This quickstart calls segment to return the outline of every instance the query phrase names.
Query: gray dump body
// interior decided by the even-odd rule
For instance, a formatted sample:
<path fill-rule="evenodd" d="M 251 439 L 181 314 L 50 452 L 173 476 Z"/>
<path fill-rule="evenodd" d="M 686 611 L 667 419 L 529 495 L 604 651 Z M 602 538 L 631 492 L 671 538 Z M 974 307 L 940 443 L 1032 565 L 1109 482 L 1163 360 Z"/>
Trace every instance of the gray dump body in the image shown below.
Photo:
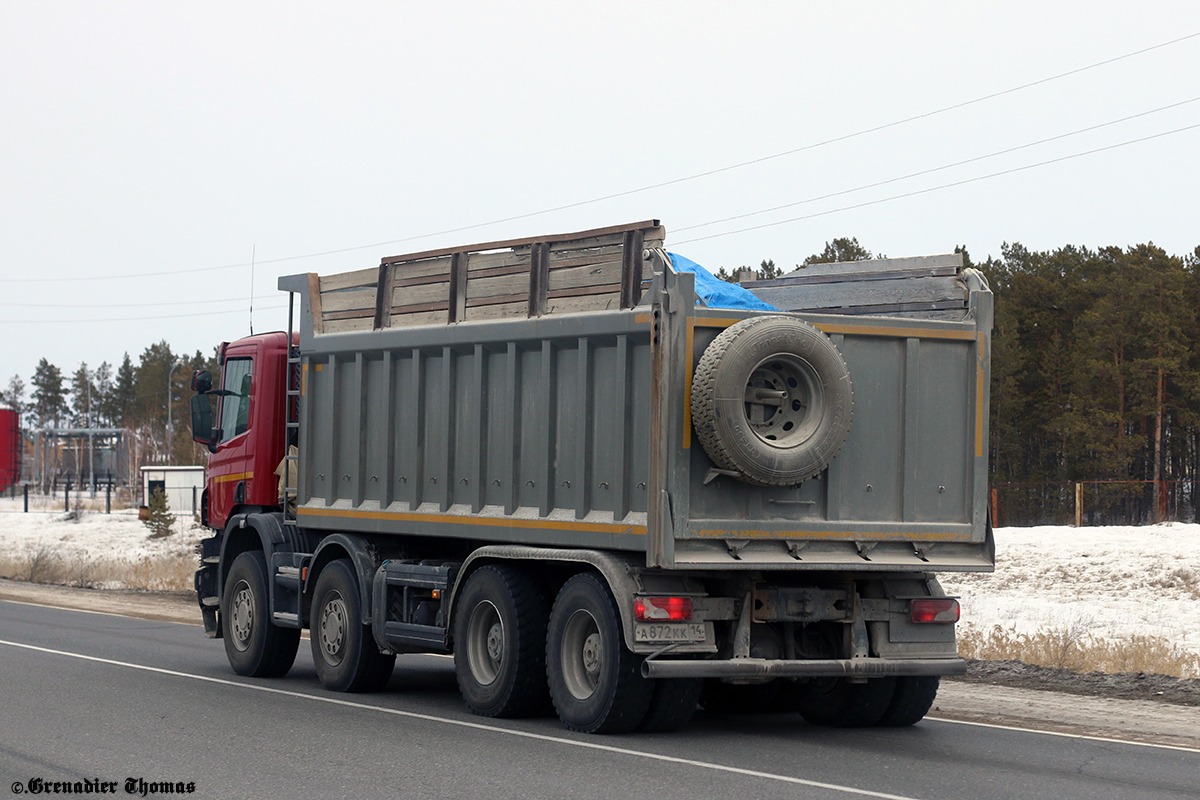
<path fill-rule="evenodd" d="M 298 520 L 306 529 L 458 538 L 470 541 L 644 552 L 647 566 L 682 569 L 907 571 L 988 570 L 994 561 L 986 510 L 986 459 L 991 293 L 978 275 L 956 273 L 963 308 L 959 320 L 806 313 L 797 315 L 829 335 L 844 359 L 853 383 L 853 419 L 844 445 L 824 472 L 795 486 L 758 486 L 717 470 L 697 441 L 691 422 L 692 375 L 706 347 L 724 328 L 759 313 L 697 306 L 692 275 L 674 271 L 662 247 L 663 232 L 656 221 L 564 237 L 498 243 L 385 260 L 380 269 L 327 277 L 302 275 L 280 278 L 280 288 L 300 295 L 301 398 Z"/>

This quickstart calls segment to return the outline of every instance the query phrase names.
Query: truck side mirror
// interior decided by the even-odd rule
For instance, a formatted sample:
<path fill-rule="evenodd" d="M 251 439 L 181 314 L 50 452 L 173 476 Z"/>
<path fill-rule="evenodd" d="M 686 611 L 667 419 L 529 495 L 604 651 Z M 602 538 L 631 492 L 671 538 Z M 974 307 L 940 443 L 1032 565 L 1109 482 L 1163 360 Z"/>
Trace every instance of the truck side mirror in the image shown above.
<path fill-rule="evenodd" d="M 199 394 L 206 394 L 212 390 L 212 375 L 206 370 L 194 370 L 192 378 L 192 389 Z"/>
<path fill-rule="evenodd" d="M 191 408 L 193 440 L 206 446 L 210 452 L 216 452 L 220 432 L 212 427 L 214 396 L 207 394 L 196 394 L 191 399 Z"/>

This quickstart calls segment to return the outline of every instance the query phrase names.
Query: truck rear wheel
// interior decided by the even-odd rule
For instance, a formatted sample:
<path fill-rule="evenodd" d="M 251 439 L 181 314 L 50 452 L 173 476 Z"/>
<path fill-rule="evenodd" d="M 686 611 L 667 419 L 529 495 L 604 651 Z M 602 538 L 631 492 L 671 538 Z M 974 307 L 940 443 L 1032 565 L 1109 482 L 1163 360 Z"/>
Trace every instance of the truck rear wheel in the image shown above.
<path fill-rule="evenodd" d="M 938 676 L 905 676 L 897 678 L 894 696 L 887 710 L 877 724 L 881 726 L 895 727 L 910 726 L 922 720 L 932 706 L 938 691 L 940 680 Z"/>
<path fill-rule="evenodd" d="M 790 317 L 767 316 L 745 319 L 721 332 L 705 350 L 697 366 L 692 385 L 692 423 L 702 447 L 716 467 L 737 473 L 741 480 L 756 485 L 795 485 L 817 474 L 827 466 L 841 448 L 850 430 L 853 396 L 849 370 L 836 346 L 824 333 L 804 321 Z"/>
<path fill-rule="evenodd" d="M 806 721 L 813 724 L 838 727 L 861 727 L 874 725 L 880 721 L 890 706 L 895 690 L 896 678 L 890 677 L 868 679 L 863 683 L 851 683 L 847 678 L 837 677 L 833 678 L 816 678 L 797 686 L 794 697 L 797 708 Z"/>
<path fill-rule="evenodd" d="M 362 623 L 363 615 L 356 575 L 352 564 L 347 558 L 329 562 L 319 575 L 314 592 L 311 614 L 310 640 L 314 664 L 319 679 L 325 688 L 339 692 L 362 692 L 377 691 L 385 686 L 393 671 L 395 655 L 380 652 L 367 626 Z"/>
<path fill-rule="evenodd" d="M 548 600 L 542 587 L 523 571 L 508 565 L 487 565 L 470 574 L 458 601 L 454 629 L 454 658 L 460 692 L 472 713 L 492 717 L 510 717 L 534 714 L 547 708 L 545 645 Z"/>
<path fill-rule="evenodd" d="M 588 733 L 620 733 L 632 731 L 646 718 L 655 686 L 640 675 L 640 658 L 626 648 L 615 603 L 602 579 L 592 573 L 582 573 L 568 580 L 556 597 L 549 621 L 546 649 L 547 673 L 550 693 L 559 718 L 567 728 Z"/>
<path fill-rule="evenodd" d="M 226 578 L 221 604 L 222 614 L 223 638 L 228 660 L 237 674 L 253 677 L 279 677 L 289 672 L 297 653 L 300 634 L 298 629 L 279 628 L 270 622 L 266 561 L 262 551 L 246 551 L 236 557 Z"/>
<path fill-rule="evenodd" d="M 693 716 L 698 706 L 704 679 L 696 678 L 685 678 L 681 679 L 654 679 L 653 695 L 644 719 L 637 726 L 638 731 L 650 733 L 674 731 L 686 724 Z"/>

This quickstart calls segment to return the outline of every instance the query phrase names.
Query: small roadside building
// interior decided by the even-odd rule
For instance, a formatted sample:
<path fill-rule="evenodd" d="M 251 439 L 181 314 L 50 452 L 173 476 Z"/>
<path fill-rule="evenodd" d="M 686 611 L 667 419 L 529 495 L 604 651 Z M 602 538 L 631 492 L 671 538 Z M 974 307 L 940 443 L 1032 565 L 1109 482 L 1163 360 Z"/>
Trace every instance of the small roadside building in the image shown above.
<path fill-rule="evenodd" d="M 148 504 L 150 498 L 155 489 L 162 489 L 166 496 L 171 513 L 178 515 L 193 515 L 198 509 L 205 482 L 205 466 L 142 466 L 141 470 L 143 504 Z"/>

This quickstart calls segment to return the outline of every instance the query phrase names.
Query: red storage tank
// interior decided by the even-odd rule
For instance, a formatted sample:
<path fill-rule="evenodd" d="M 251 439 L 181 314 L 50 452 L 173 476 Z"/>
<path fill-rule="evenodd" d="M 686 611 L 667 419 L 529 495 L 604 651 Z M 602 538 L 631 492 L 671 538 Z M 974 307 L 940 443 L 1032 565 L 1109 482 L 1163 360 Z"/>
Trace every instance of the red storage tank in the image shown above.
<path fill-rule="evenodd" d="M 10 408 L 0 406 L 0 492 L 19 481 L 22 451 L 18 412 Z"/>

